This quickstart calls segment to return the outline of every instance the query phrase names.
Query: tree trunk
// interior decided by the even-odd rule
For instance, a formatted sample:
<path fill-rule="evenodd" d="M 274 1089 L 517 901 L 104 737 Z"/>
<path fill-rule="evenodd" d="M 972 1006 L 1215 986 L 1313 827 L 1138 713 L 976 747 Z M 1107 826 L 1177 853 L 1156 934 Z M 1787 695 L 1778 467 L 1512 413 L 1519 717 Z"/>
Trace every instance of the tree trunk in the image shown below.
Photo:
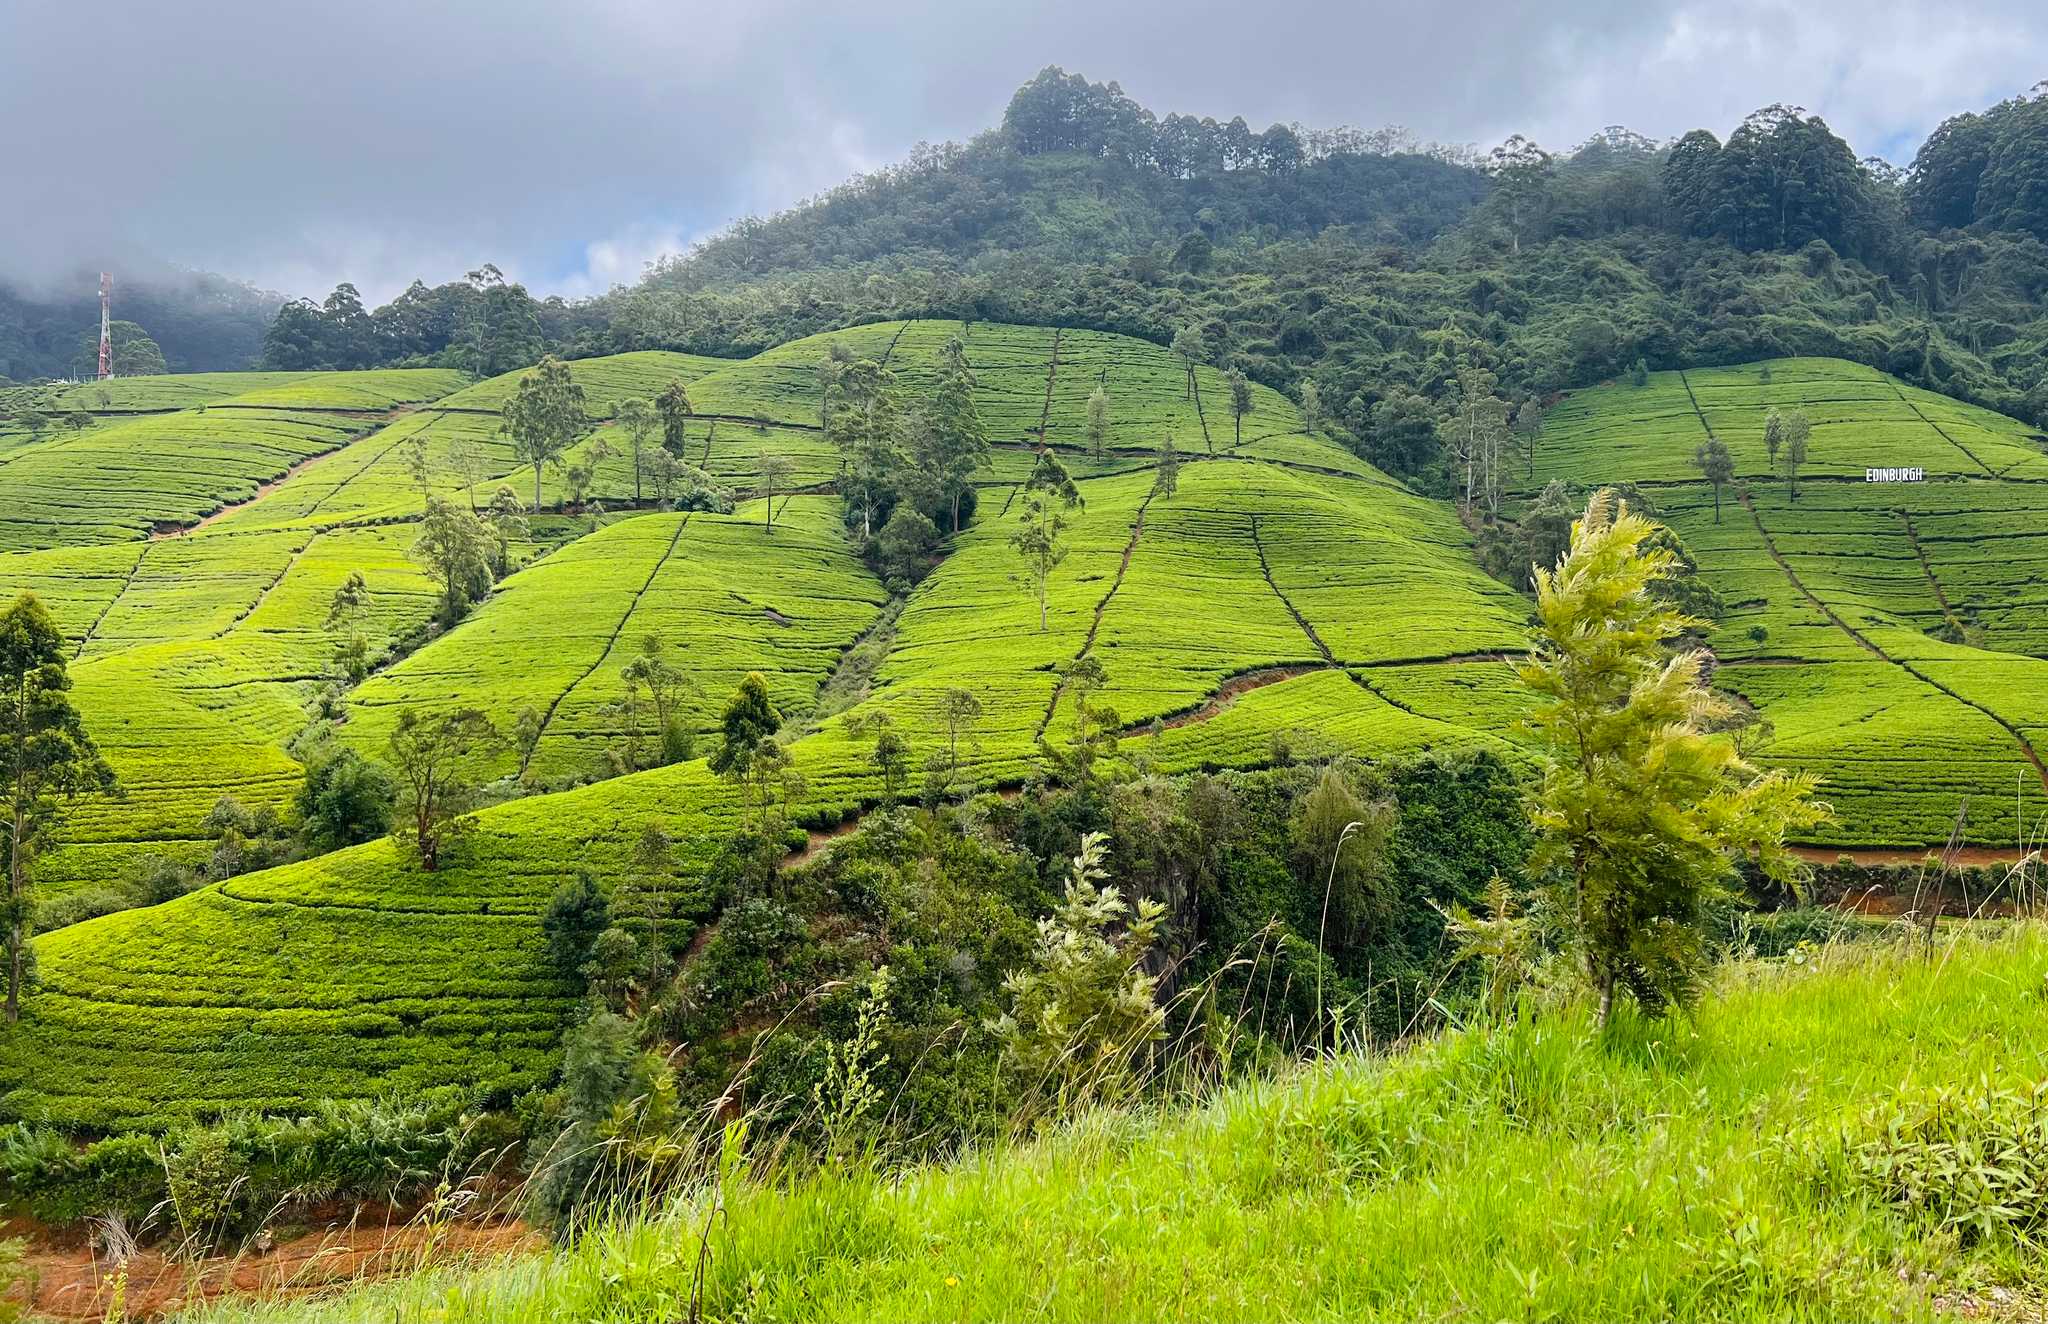
<path fill-rule="evenodd" d="M 635 486 L 635 502 L 636 506 L 642 502 L 642 465 L 640 444 L 636 442 L 634 446 L 633 455 Z"/>
<path fill-rule="evenodd" d="M 1721 521 L 1721 491 L 1720 484 L 1716 483 L 1714 486 L 1715 504 L 1715 523 L 1718 525 Z"/>
<path fill-rule="evenodd" d="M 534 463 L 535 474 L 534 487 L 534 497 L 533 508 L 536 513 L 540 510 L 542 497 L 542 464 L 539 460 Z"/>
<path fill-rule="evenodd" d="M 23 916 L 26 879 L 26 864 L 24 853 L 27 836 L 25 793 L 17 777 L 13 821 L 11 826 L 8 895 L 10 905 L 10 970 L 4 1010 L 5 1021 L 9 1024 L 18 1023 L 20 992 L 25 972 L 25 924 Z"/>
<path fill-rule="evenodd" d="M 1613 998 L 1613 987 L 1611 977 L 1603 976 L 1599 984 L 1599 997 L 1597 1015 L 1597 1025 L 1602 1030 L 1607 1029 L 1611 1017 Z"/>
<path fill-rule="evenodd" d="M 960 529 L 960 523 L 959 510 L 963 492 L 956 488 L 953 496 L 951 510 L 951 532 L 957 534 Z"/>

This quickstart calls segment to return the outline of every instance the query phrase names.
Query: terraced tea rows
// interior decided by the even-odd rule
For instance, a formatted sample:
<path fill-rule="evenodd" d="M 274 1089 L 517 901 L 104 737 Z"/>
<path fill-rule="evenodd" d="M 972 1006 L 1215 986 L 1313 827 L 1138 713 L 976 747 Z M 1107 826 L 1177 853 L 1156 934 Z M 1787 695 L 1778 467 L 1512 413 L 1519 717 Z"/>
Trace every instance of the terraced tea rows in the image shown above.
<path fill-rule="evenodd" d="M 344 738 L 375 757 L 400 713 L 480 706 L 509 731 L 526 708 L 545 723 L 529 758 L 507 749 L 490 762 L 489 776 L 520 770 L 545 779 L 600 775 L 623 733 L 620 674 L 650 636 L 663 641 L 666 662 L 688 678 L 681 716 L 693 734 L 709 734 L 726 699 L 743 676 L 756 670 L 768 677 L 777 707 L 788 716 L 806 712 L 843 651 L 874 618 L 885 596 L 840 535 L 837 500 L 800 496 L 782 507 L 774 530 L 764 529 L 756 502 L 731 515 L 652 515 L 609 526 L 511 577 L 465 627 L 423 648 L 355 691 Z"/>
<path fill-rule="evenodd" d="M 1908 388 L 1868 369 L 1827 360 L 1774 361 L 1767 384 L 1756 366 L 1652 376 L 1648 387 L 1611 386 L 1577 394 L 1553 411 L 1536 461 L 1537 479 L 1561 475 L 1578 484 L 1643 481 L 1729 607 L 1710 644 L 1727 663 L 1718 681 L 1755 704 L 1769 724 L 1763 758 L 1823 774 L 1840 819 L 1823 838 L 1845 844 L 1918 845 L 1943 841 L 1965 803 L 1970 839 L 2004 845 L 2032 832 L 2048 807 L 2041 712 L 2048 677 L 2048 510 L 2042 503 L 2048 456 L 2026 428 L 2008 419 Z M 1765 411 L 1802 406 L 1814 420 L 1812 456 L 1795 501 L 1786 475 L 1772 472 L 1760 436 Z M 1747 495 L 1724 492 L 1722 520 L 1690 460 L 1709 430 L 1731 445 Z M 1865 467 L 1924 469 L 1925 483 L 1866 483 Z"/>

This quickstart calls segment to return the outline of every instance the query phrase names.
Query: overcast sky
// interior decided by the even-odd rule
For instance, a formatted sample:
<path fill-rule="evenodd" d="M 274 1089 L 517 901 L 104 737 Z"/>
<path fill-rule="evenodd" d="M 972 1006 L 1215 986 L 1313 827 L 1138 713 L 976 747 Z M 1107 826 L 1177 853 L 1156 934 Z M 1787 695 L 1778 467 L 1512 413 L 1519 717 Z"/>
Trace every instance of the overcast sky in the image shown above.
<path fill-rule="evenodd" d="M 770 212 L 904 154 L 916 141 L 964 138 L 997 122 L 1012 90 L 1047 63 L 1121 85 L 1152 110 L 1366 127 L 1401 122 L 1424 137 L 1488 145 L 1517 130 L 1559 147 L 1617 122 L 1661 138 L 1703 125 L 1723 134 L 1751 108 L 1782 100 L 1822 113 L 1858 152 L 1904 161 L 1940 118 L 2021 92 L 2048 76 L 2048 5 L 2041 0 L 1597 0 L 1422 2 L 1015 0 L 987 3 L 634 0 L 98 0 L 0 0 L 0 276 L 34 277 L 146 255 L 316 297 L 344 278 L 380 302 L 418 275 L 435 283 L 490 259 L 537 291 L 582 295 L 637 278 L 645 262 L 752 212 Z"/>

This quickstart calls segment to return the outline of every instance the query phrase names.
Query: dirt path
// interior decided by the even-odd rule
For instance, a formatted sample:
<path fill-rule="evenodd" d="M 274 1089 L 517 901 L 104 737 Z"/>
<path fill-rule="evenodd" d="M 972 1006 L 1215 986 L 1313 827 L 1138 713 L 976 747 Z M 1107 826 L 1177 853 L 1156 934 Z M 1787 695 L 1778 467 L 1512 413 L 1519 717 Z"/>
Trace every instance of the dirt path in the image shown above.
<path fill-rule="evenodd" d="M 1273 577 L 1260 533 L 1258 516 L 1252 514 L 1249 518 L 1251 536 L 1263 575 L 1269 587 L 1321 655 L 1326 665 L 1335 667 L 1341 665 L 1331 651 L 1304 616 L 1298 611 L 1284 592 L 1279 589 Z"/>
<path fill-rule="evenodd" d="M 543 1249 L 546 1240 L 517 1220 L 461 1222 L 442 1228 L 436 1238 L 416 1222 L 395 1226 L 362 1226 L 339 1221 L 274 1245 L 267 1253 L 250 1252 L 195 1261 L 170 1260 L 156 1247 L 140 1251 L 126 1266 L 123 1320 L 158 1320 L 188 1305 L 230 1294 L 297 1296 L 367 1278 L 389 1277 L 417 1271 L 430 1251 L 434 1264 L 462 1258 L 491 1258 Z M 120 1280 L 118 1270 L 83 1243 L 33 1245 L 25 1262 L 32 1287 L 22 1301 L 39 1317 L 59 1321 L 107 1320 Z"/>
<path fill-rule="evenodd" d="M 251 497 L 225 505 L 188 525 L 155 528 L 150 535 L 151 541 L 182 537 L 198 532 L 264 499 L 284 484 L 314 464 L 337 452 L 330 450 L 304 458 L 292 465 L 280 476 L 259 486 Z"/>
<path fill-rule="evenodd" d="M 92 624 L 81 638 L 73 660 L 80 658 L 104 621 L 133 585 L 150 551 L 149 543 L 145 543 L 121 586 L 95 619 Z"/>
<path fill-rule="evenodd" d="M 1041 449 L 1045 446 L 1049 420 L 1050 406 L 1052 402 L 1059 359 L 1059 350 L 1062 330 L 1056 326 L 1051 350 L 1045 394 L 1038 431 L 1038 445 Z"/>
<path fill-rule="evenodd" d="M 1249 692 L 1306 675 L 1331 670 L 1329 666 L 1307 665 L 1287 665 L 1259 669 L 1238 674 L 1225 680 L 1215 693 L 1195 708 L 1161 719 L 1160 724 L 1163 729 L 1174 729 L 1211 720 L 1233 705 L 1238 698 Z M 1126 730 L 1137 733 L 1150 726 L 1149 722 Z"/>
<path fill-rule="evenodd" d="M 1915 415 L 1942 438 L 1964 454 L 1988 476 L 1995 478 L 2000 476 L 1966 446 L 1921 411 L 1897 383 L 1892 382 L 1895 394 Z"/>

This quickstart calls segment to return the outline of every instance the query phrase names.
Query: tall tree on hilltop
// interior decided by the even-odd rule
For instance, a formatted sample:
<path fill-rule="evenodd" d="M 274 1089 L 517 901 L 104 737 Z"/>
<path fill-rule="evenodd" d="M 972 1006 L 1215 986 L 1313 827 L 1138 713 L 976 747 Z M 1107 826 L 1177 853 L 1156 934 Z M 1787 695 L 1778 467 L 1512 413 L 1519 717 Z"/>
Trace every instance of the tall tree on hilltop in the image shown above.
<path fill-rule="evenodd" d="M 758 461 L 758 469 L 761 489 L 764 500 L 764 526 L 772 532 L 775 499 L 778 493 L 786 488 L 796 465 L 791 459 L 777 452 L 763 452 Z"/>
<path fill-rule="evenodd" d="M 835 399 L 842 374 L 855 361 L 851 352 L 842 342 L 835 340 L 828 343 L 825 356 L 817 366 L 819 385 L 819 428 L 822 435 L 830 435 Z M 841 470 L 843 474 L 845 459 L 842 451 Z"/>
<path fill-rule="evenodd" d="M 850 506 L 860 512 L 861 539 L 872 536 L 876 509 L 891 495 L 890 481 L 903 462 L 898 449 L 902 403 L 894 374 L 875 360 L 863 359 L 847 365 L 839 374 L 827 436 L 840 452 L 842 472 L 848 475 L 842 487 Z"/>
<path fill-rule="evenodd" d="M 6 814 L 6 892 L 4 914 L 8 969 L 4 1015 L 10 1025 L 19 1019 L 21 996 L 27 979 L 33 908 L 31 865 L 57 821 L 61 803 L 85 792 L 112 793 L 117 789 L 112 769 L 100 756 L 69 696 L 65 638 L 35 595 L 23 593 L 0 616 L 0 809 Z"/>
<path fill-rule="evenodd" d="M 1495 393 L 1497 384 L 1494 374 L 1468 359 L 1460 359 L 1451 383 L 1452 410 L 1439 427 L 1441 441 L 1455 464 L 1463 469 L 1462 506 L 1469 513 L 1482 502 L 1490 513 L 1497 513 L 1503 493 L 1503 461 L 1509 434 L 1508 404 Z"/>
<path fill-rule="evenodd" d="M 1249 381 L 1243 372 L 1233 367 L 1227 376 L 1234 427 L 1234 445 L 1242 445 L 1242 420 L 1250 411 L 1252 403 L 1252 394 Z"/>
<path fill-rule="evenodd" d="M 401 845 L 411 847 L 424 871 L 435 872 L 451 840 L 471 829 L 476 789 L 469 776 L 469 762 L 495 750 L 503 744 L 500 733 L 481 709 L 462 708 L 428 717 L 411 708 L 401 714 L 387 741 L 390 757 L 399 777 L 404 821 L 394 835 Z"/>
<path fill-rule="evenodd" d="M 504 425 L 516 455 L 534 470 L 533 509 L 540 510 L 542 502 L 542 470 L 545 465 L 560 465 L 560 458 L 588 428 L 583 389 L 575 380 L 567 364 L 550 355 L 543 358 L 534 370 L 521 377 L 513 397 L 504 406 Z"/>
<path fill-rule="evenodd" d="M 1083 505 L 1082 498 L 1067 472 L 1050 450 L 1043 451 L 1024 487 L 1025 504 L 1017 529 L 1007 541 L 1024 563 L 1024 572 L 1014 577 L 1029 585 L 1038 602 L 1041 634 L 1047 629 L 1048 615 L 1047 601 L 1050 576 L 1068 554 L 1064 536 L 1067 526 L 1066 511 Z"/>
<path fill-rule="evenodd" d="M 626 432 L 632 462 L 634 482 L 634 500 L 637 505 L 643 498 L 642 481 L 645 470 L 644 452 L 646 443 L 659 421 L 655 406 L 650 400 L 636 397 L 622 401 L 617 410 L 618 425 Z"/>
<path fill-rule="evenodd" d="M 1534 863 L 1563 880 L 1560 902 L 1606 1023 L 1618 988 L 1653 1012 L 1694 999 L 1711 959 L 1710 914 L 1739 861 L 1748 861 L 1774 880 L 1791 884 L 1799 866 L 1784 844 L 1785 834 L 1827 821 L 1829 809 L 1811 799 L 1817 784 L 1809 774 L 1758 773 L 1720 731 L 1735 716 L 1735 704 L 1704 681 L 1704 653 L 1670 651 L 1666 644 L 1699 625 L 1655 591 L 1673 572 L 1676 553 L 1653 542 L 1660 529 L 1603 490 L 1573 527 L 1570 549 L 1555 567 L 1535 572 L 1538 631 L 1517 674 L 1539 702 L 1529 721 L 1541 740 L 1542 774 L 1530 806 L 1540 842 Z"/>
<path fill-rule="evenodd" d="M 1495 180 L 1496 194 L 1506 211 L 1513 255 L 1519 256 L 1522 236 L 1529 220 L 1540 205 L 1553 171 L 1552 157 L 1534 142 L 1517 133 L 1494 149 L 1489 159 L 1489 172 Z"/>
<path fill-rule="evenodd" d="M 685 424 L 694 411 L 685 386 L 681 379 L 673 379 L 656 400 L 656 404 L 661 420 L 663 449 L 679 461 L 687 461 L 687 440 Z"/>
<path fill-rule="evenodd" d="M 781 714 L 774 708 L 763 675 L 752 671 L 745 676 L 729 700 L 720 718 L 720 744 L 707 761 L 709 770 L 732 781 L 744 791 L 751 784 L 758 784 L 764 814 L 767 807 L 765 781 L 757 776 L 773 758 L 774 737 L 782 724 Z"/>
<path fill-rule="evenodd" d="M 1109 400 L 1104 386 L 1099 383 L 1090 394 L 1087 404 L 1086 440 L 1094 459 L 1100 462 L 1104 457 L 1109 430 Z"/>
<path fill-rule="evenodd" d="M 1735 477 L 1735 466 L 1729 447 L 1717 436 L 1710 435 L 1698 445 L 1694 458 L 1694 465 L 1713 487 L 1715 502 L 1715 524 L 1721 521 L 1721 488 Z"/>
<path fill-rule="evenodd" d="M 1784 417 L 1784 450 L 1783 461 L 1788 480 L 1790 500 L 1796 501 L 1798 496 L 1798 477 L 1808 458 L 1808 447 L 1812 424 L 1803 409 L 1795 409 Z"/>
<path fill-rule="evenodd" d="M 1763 438 L 1767 453 L 1769 465 L 1774 472 L 1777 467 L 1781 450 L 1785 437 L 1785 419 L 1778 409 L 1772 408 L 1767 414 L 1763 431 Z"/>
<path fill-rule="evenodd" d="M 1193 400 L 1196 384 L 1196 367 L 1207 360 L 1208 350 L 1204 336 L 1197 326 L 1189 324 L 1177 331 L 1172 340 L 1171 352 L 1181 360 L 1185 372 L 1184 399 Z"/>
<path fill-rule="evenodd" d="M 965 359 L 964 344 L 958 336 L 950 337 L 941 354 L 939 383 L 927 416 L 928 426 L 918 430 L 922 453 L 914 455 L 921 472 L 933 483 L 951 511 L 950 532 L 959 533 L 961 500 L 971 486 L 971 476 L 988 461 L 990 442 L 975 399 L 976 377 Z"/>
<path fill-rule="evenodd" d="M 1171 497 L 1177 490 L 1180 463 L 1178 453 L 1170 433 L 1162 441 L 1158 451 L 1155 478 L 1152 490 L 1153 495 L 1160 497 Z"/>

